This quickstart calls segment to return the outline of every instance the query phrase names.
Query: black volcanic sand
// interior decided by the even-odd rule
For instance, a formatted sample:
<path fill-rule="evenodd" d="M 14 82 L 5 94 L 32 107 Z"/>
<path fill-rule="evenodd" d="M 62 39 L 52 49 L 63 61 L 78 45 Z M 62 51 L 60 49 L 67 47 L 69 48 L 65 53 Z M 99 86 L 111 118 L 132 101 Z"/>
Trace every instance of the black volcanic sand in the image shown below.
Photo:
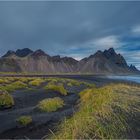
<path fill-rule="evenodd" d="M 37 90 L 29 91 L 25 90 L 17 91 L 12 94 L 15 100 L 15 105 L 13 108 L 1 111 L 0 112 L 0 138 L 6 139 L 7 138 L 11 138 L 9 139 L 16 138 L 42 138 L 45 134 L 46 136 L 47 132 L 51 125 L 52 124 L 61 120 L 66 116 L 71 116 L 74 112 L 74 106 L 79 97 L 78 98 L 78 94 L 74 93 L 68 93 L 68 95 L 67 96 L 63 96 L 56 92 L 46 92 L 45 90 L 41 89 L 35 89 Z M 52 98 L 55 97 L 59 97 L 63 99 L 65 104 L 65 106 L 57 111 L 55 112 L 48 113 L 44 112 L 40 112 L 40 111 L 36 109 L 36 105 L 37 105 L 39 101 L 45 98 Z M 16 119 L 23 115 L 31 115 L 33 120 L 33 123 L 30 125 L 26 127 L 21 127 L 16 121 Z"/>
<path fill-rule="evenodd" d="M 0 138 L 3 139 L 39 139 L 51 133 L 50 130 L 56 131 L 55 130 L 55 129 L 60 121 L 64 119 L 65 117 L 69 117 L 73 115 L 73 114 L 76 110 L 76 106 L 75 106 L 77 103 L 79 98 L 78 94 L 82 89 L 83 91 L 83 87 L 78 87 L 80 88 L 73 87 L 73 89 L 68 89 L 69 93 L 67 96 L 63 96 L 56 92 L 47 92 L 43 89 L 39 88 L 34 89 L 36 90 L 28 90 L 30 91 L 24 90 L 20 90 L 13 93 L 12 94 L 14 98 L 15 102 L 15 106 L 13 108 L 0 111 Z M 37 110 L 36 107 L 39 101 L 45 98 L 52 98 L 55 97 L 59 97 L 63 99 L 65 103 L 65 106 L 55 112 L 48 113 L 44 113 Z M 56 77 L 58 77 L 76 79 L 74 80 L 79 80 L 91 83 L 95 83 L 98 87 L 111 83 L 118 83 L 122 82 L 123 83 L 135 84 L 137 83 L 119 80 L 113 80 L 105 78 L 93 76 L 87 75 L 89 76 L 71 75 L 64 75 L 60 76 L 60 75 Z M 23 116 L 21 115 L 31 115 L 33 119 L 33 123 L 26 127 L 22 127 L 17 124 L 16 120 L 19 116 Z M 50 77 L 48 76 L 43 76 L 46 77 Z"/>

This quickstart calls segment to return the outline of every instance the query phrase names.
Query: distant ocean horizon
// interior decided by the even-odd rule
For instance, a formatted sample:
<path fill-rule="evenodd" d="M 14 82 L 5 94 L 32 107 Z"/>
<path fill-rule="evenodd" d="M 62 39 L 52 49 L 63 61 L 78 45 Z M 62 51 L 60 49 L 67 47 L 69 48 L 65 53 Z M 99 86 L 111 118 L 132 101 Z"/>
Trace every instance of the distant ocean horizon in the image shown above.
<path fill-rule="evenodd" d="M 110 79 L 114 79 L 123 80 L 135 82 L 140 83 L 140 75 L 128 75 L 130 76 L 126 75 L 128 76 L 106 76 Z"/>

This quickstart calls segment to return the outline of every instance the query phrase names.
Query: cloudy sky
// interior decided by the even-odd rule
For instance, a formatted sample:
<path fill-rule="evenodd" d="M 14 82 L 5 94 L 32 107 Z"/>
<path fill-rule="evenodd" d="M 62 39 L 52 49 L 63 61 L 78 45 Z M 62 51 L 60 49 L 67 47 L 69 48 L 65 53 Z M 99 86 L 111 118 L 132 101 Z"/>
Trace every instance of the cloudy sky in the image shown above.
<path fill-rule="evenodd" d="M 82 1 L 77 2 L 51 1 L 53 2 L 46 1 L 22 2 L 18 1 L 12 2 L 4 2 L 0 1 L 0 55 L 2 55 L 8 50 L 14 50 L 23 48 L 27 47 L 34 50 L 38 49 L 42 49 L 47 53 L 51 55 L 71 56 L 77 59 L 80 59 L 84 57 L 94 53 L 98 50 L 103 50 L 112 47 L 119 53 L 121 53 L 126 59 L 129 64 L 135 64 L 140 70 L 140 2 L 137 1 L 133 2 L 120 2 L 122 1 L 116 2 L 102 2 L 90 1 L 86 2 Z"/>

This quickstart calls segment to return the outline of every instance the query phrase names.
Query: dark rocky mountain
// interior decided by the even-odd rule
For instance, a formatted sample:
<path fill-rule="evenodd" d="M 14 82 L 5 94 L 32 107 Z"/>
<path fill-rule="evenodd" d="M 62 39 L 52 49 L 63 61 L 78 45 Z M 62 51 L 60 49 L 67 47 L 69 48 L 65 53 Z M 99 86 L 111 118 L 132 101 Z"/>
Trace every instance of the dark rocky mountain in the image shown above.
<path fill-rule="evenodd" d="M 20 57 L 24 57 L 34 52 L 28 48 L 23 48 L 25 49 L 20 49 L 16 50 L 16 52 L 10 50 L 3 56 L 1 57 L 6 57 L 15 56 L 13 55 Z"/>
<path fill-rule="evenodd" d="M 131 64 L 130 66 L 130 70 L 133 71 L 138 71 L 138 70 L 135 66 Z"/>
<path fill-rule="evenodd" d="M 19 50 L 15 51 L 17 52 L 12 51 L 8 51 L 1 59 L 0 57 L 0 71 L 19 72 L 33 72 L 54 73 L 82 73 L 103 74 L 138 74 L 140 73 L 138 69 L 134 66 L 132 65 L 128 66 L 127 63 L 124 58 L 121 54 L 117 54 L 113 48 L 111 48 L 102 52 L 103 51 L 98 51 L 94 54 L 90 56 L 79 61 L 76 60 L 70 57 L 60 57 L 59 55 L 55 56 L 50 56 L 43 51 L 39 49 L 40 50 L 33 51 L 27 48 Z"/>
<path fill-rule="evenodd" d="M 119 54 L 116 53 L 113 48 L 109 48 L 111 49 L 105 50 L 103 53 L 102 51 L 98 51 L 93 55 L 92 55 L 87 58 L 82 59 L 78 64 L 78 71 L 83 72 L 81 73 L 85 73 L 102 74 L 124 74 L 135 73 L 139 73 L 139 70 L 131 66 L 129 67 L 126 62 L 123 56 Z"/>
<path fill-rule="evenodd" d="M 3 72 L 18 72 L 22 71 L 20 67 L 15 59 L 3 58 L 1 58 L 0 61 L 0 71 Z"/>
<path fill-rule="evenodd" d="M 6 53 L 6 54 L 1 57 L 8 57 L 16 55 L 14 51 L 10 50 Z"/>
<path fill-rule="evenodd" d="M 23 48 L 25 49 L 18 49 L 15 53 L 16 55 L 20 57 L 24 57 L 34 52 L 28 48 Z"/>
<path fill-rule="evenodd" d="M 44 56 L 48 56 L 45 52 L 40 49 L 36 50 L 36 51 L 31 53 L 31 56 L 37 57 Z"/>

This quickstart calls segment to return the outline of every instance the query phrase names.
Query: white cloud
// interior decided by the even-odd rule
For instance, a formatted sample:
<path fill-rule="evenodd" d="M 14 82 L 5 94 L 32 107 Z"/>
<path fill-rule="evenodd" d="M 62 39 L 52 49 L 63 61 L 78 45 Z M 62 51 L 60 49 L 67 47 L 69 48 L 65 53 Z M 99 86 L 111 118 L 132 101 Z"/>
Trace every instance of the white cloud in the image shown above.
<path fill-rule="evenodd" d="M 129 65 L 131 64 L 135 65 L 140 71 L 140 65 L 139 61 L 140 57 L 140 52 L 138 51 L 127 51 L 119 50 L 119 54 L 120 52 L 124 57 Z"/>
<path fill-rule="evenodd" d="M 72 57 L 77 60 L 78 60 L 78 61 L 82 59 L 82 57 Z"/>
<path fill-rule="evenodd" d="M 138 25 L 132 28 L 132 33 L 138 35 L 140 35 L 140 25 Z"/>
<path fill-rule="evenodd" d="M 115 48 L 119 48 L 122 44 L 119 40 L 117 36 L 111 35 L 113 36 L 109 36 L 101 38 L 98 39 L 93 41 L 93 44 L 99 48 L 100 49 L 107 49 L 111 47 Z"/>
<path fill-rule="evenodd" d="M 86 57 L 88 57 L 88 55 L 84 54 L 77 53 L 71 54 L 73 53 L 69 54 L 62 54 L 61 57 L 65 57 L 65 56 L 74 58 L 75 59 L 79 61 L 80 60 Z"/>

